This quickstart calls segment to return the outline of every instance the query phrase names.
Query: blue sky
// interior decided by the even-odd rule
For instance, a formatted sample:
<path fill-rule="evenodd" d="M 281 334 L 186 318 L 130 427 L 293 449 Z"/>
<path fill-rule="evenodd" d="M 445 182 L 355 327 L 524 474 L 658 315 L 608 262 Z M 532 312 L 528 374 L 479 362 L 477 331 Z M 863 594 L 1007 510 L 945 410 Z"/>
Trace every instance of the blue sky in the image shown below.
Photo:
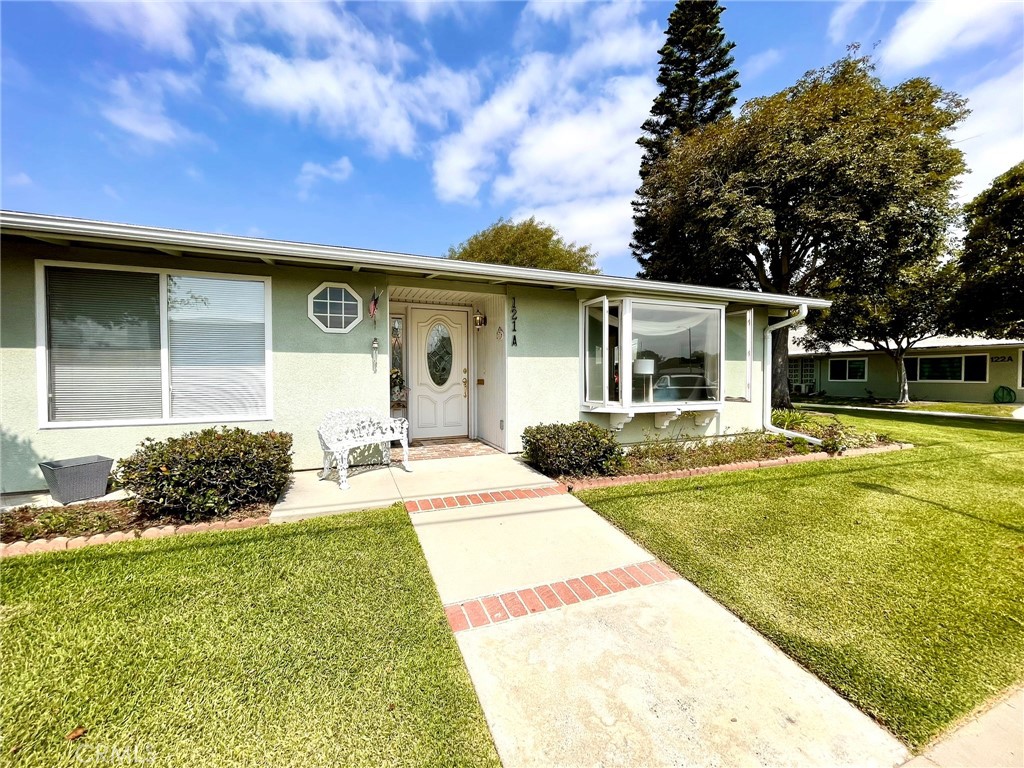
<path fill-rule="evenodd" d="M 2 2 L 2 206 L 8 209 L 436 255 L 501 217 L 536 216 L 558 227 L 568 239 L 594 245 L 606 273 L 627 275 L 637 271 L 628 249 L 640 152 L 634 143 L 656 93 L 657 57 L 671 3 L 659 2 L 432 2 L 289 3 L 38 3 Z M 740 101 L 782 89 L 801 75 L 842 56 L 848 43 L 858 41 L 878 56 L 880 76 L 890 84 L 919 74 L 968 97 L 974 113 L 955 135 L 972 171 L 960 191 L 967 200 L 1024 155 L 1024 4 L 1018 0 L 927 2 L 747 2 L 727 2 L 723 20 L 741 76 Z"/>

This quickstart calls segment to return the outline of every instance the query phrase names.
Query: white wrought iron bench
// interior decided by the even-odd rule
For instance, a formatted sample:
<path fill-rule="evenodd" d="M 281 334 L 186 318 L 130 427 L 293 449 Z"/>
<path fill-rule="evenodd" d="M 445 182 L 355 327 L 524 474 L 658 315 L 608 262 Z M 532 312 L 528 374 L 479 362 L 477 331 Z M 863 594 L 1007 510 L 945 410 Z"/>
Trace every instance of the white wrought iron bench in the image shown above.
<path fill-rule="evenodd" d="M 384 416 L 371 410 L 361 409 L 337 410 L 328 413 L 318 428 L 318 435 L 324 454 L 323 470 L 319 478 L 326 479 L 333 464 L 337 466 L 339 488 L 346 491 L 350 486 L 348 480 L 349 452 L 354 448 L 377 445 L 381 445 L 383 463 L 390 465 L 391 461 L 390 443 L 395 440 L 400 441 L 403 451 L 402 467 L 409 472 L 408 423 L 407 419 Z"/>

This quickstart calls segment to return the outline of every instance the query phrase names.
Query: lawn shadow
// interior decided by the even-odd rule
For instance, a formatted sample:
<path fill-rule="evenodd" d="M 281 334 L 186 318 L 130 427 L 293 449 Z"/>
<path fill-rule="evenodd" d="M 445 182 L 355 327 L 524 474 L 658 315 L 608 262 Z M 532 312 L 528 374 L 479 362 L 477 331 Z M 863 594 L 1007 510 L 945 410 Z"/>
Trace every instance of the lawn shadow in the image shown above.
<path fill-rule="evenodd" d="M 1020 526 L 996 521 L 984 518 L 978 516 L 929 499 L 902 492 L 889 486 L 876 483 L 853 481 L 851 485 L 865 490 L 879 492 L 912 500 L 931 505 L 946 511 L 966 517 L 982 523 L 997 526 L 1012 532 L 1024 534 L 1024 526 Z"/>

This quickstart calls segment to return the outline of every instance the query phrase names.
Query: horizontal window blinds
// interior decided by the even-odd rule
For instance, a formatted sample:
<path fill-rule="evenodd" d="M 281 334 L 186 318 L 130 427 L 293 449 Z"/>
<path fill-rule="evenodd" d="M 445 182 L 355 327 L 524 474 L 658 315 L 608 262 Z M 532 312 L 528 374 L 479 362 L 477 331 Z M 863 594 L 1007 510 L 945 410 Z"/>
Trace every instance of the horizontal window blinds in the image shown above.
<path fill-rule="evenodd" d="M 168 279 L 168 329 L 170 360 L 171 418 L 209 417 L 240 418 L 261 418 L 266 412 L 265 291 L 264 282 L 256 281 L 170 275 Z"/>
<path fill-rule="evenodd" d="M 46 287 L 49 378 L 49 417 L 54 422 L 147 418 L 160 418 L 162 414 L 162 397 L 160 337 L 159 276 L 155 274 L 50 267 L 46 271 Z"/>

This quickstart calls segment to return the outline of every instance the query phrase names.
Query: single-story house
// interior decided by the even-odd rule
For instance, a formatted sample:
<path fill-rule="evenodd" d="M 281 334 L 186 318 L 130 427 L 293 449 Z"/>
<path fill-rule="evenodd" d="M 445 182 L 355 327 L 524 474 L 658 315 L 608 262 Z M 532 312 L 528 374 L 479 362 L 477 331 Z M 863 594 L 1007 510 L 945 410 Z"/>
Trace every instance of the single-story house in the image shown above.
<path fill-rule="evenodd" d="M 524 427 L 583 419 L 616 429 L 623 444 L 644 440 L 646 433 L 711 437 L 764 428 L 770 366 L 764 366 L 768 324 L 795 322 L 810 309 L 829 306 L 823 300 L 613 277 L 492 265 L 369 250 L 157 228 L 16 212 L 2 212 L 0 359 L 2 363 L 0 489 L 7 494 L 44 488 L 37 462 L 88 455 L 127 456 L 143 438 L 161 439 L 206 425 L 225 424 L 293 433 L 295 468 L 317 468 L 322 462 L 315 428 L 330 409 L 363 407 L 409 417 L 411 440 L 466 436 L 511 453 L 521 451 Z"/>
<path fill-rule="evenodd" d="M 997 389 L 1004 386 L 1015 393 L 1017 401 L 1024 400 L 1024 340 L 940 336 L 923 341 L 910 350 L 905 359 L 911 400 L 992 403 Z M 894 399 L 898 396 L 898 384 L 894 360 L 864 343 L 832 346 L 827 352 L 809 352 L 798 344 L 801 334 L 798 330 L 790 338 L 789 378 L 791 391 L 798 394 L 821 392 L 835 397 Z"/>

